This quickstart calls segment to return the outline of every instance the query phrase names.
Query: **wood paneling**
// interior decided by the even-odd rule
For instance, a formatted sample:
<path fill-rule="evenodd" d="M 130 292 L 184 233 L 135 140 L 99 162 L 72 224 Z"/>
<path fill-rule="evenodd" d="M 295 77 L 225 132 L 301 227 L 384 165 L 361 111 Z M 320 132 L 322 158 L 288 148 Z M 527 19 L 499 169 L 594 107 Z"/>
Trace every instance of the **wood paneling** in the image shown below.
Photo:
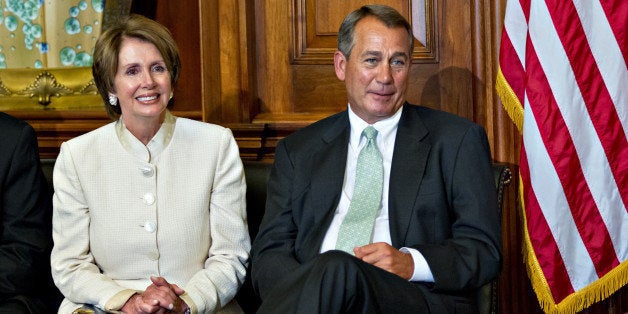
<path fill-rule="evenodd" d="M 179 48 L 179 53 L 182 65 L 181 74 L 174 92 L 175 101 L 172 109 L 178 111 L 188 112 L 197 119 L 201 119 L 201 110 L 202 106 L 201 99 L 201 79 L 200 36 L 198 31 L 200 26 L 199 3 L 194 1 L 162 1 L 157 1 L 158 5 L 155 11 L 155 19 L 168 28 L 171 32 Z"/>
<path fill-rule="evenodd" d="M 417 41 L 407 97 L 410 102 L 455 113 L 483 125 L 487 131 L 494 161 L 510 163 L 514 178 L 506 193 L 504 214 L 502 218 L 504 254 L 498 301 L 500 313 L 539 313 L 540 309 L 529 283 L 521 256 L 522 230 L 523 223 L 517 192 L 519 188 L 517 164 L 521 142 L 520 135 L 504 111 L 494 90 L 498 61 L 499 43 L 506 0 L 495 1 L 483 0 L 436 0 L 432 1 L 387 1 L 411 19 Z M 248 58 L 237 75 L 241 83 L 249 79 L 249 85 L 241 85 L 247 98 L 239 103 L 249 115 L 238 122 L 257 127 L 262 138 L 260 142 L 250 141 L 251 147 L 260 144 L 258 153 L 244 156 L 271 160 L 277 141 L 305 125 L 346 108 L 345 85 L 335 77 L 331 57 L 335 49 L 337 28 L 347 12 L 368 1 L 290 0 L 257 0 L 252 7 L 239 5 L 239 14 L 230 19 L 221 19 L 220 25 L 234 23 L 247 26 L 246 30 L 239 29 L 240 43 L 245 42 L 248 50 Z M 625 291 L 591 307 L 587 312 L 598 313 L 616 310 L 626 303 Z M 220 73 L 221 80 L 229 79 L 225 71 Z M 231 102 L 223 101 L 219 106 L 230 106 Z M 223 45 L 221 53 L 227 53 Z"/>
<path fill-rule="evenodd" d="M 367 2 L 360 0 L 344 1 L 340 2 L 332 0 L 293 0 L 292 13 L 292 28 L 294 37 L 293 42 L 291 64 L 310 64 L 329 65 L 333 64 L 333 55 L 337 46 L 337 32 L 346 15 Z M 379 1 L 379 4 L 388 5 L 398 10 L 412 24 L 415 37 L 415 48 L 413 52 L 413 60 L 424 62 L 436 62 L 435 26 L 433 16 L 434 0 L 389 1 Z"/>
<path fill-rule="evenodd" d="M 367 3 L 367 1 L 351 1 L 339 3 L 326 0 L 297 0 L 289 1 L 271 0 L 257 2 L 255 13 L 257 55 L 256 60 L 257 81 L 260 111 L 253 119 L 254 124 L 266 121 L 282 123 L 285 118 L 311 123 L 321 116 L 327 116 L 346 108 L 346 95 L 343 83 L 336 78 L 333 68 L 333 55 L 337 45 L 337 31 L 344 17 L 353 9 Z M 418 69 L 412 71 L 410 81 L 415 82 L 424 82 L 429 75 L 436 74 L 438 67 L 428 67 L 438 60 L 437 26 L 435 22 L 436 5 L 434 0 L 417 1 L 388 1 L 410 20 L 417 24 L 415 28 L 424 42 L 417 41 L 413 56 L 413 63 L 417 64 Z M 420 103 L 419 93 L 410 93 L 409 100 L 414 103 Z M 423 86 L 413 84 L 411 89 L 420 90 Z M 430 72 L 423 71 L 422 64 L 426 64 Z M 418 16 L 417 11 L 425 15 Z"/>
<path fill-rule="evenodd" d="M 318 0 L 194 0 L 171 1 L 148 1 L 155 6 L 149 13 L 170 29 L 179 46 L 183 65 L 181 77 L 175 91 L 176 101 L 173 110 L 176 115 L 221 124 L 233 129 L 243 159 L 272 159 L 277 142 L 294 131 L 324 117 L 345 109 L 347 101 L 344 84 L 335 77 L 331 59 L 336 46 L 336 33 L 341 21 L 350 10 L 371 1 L 359 0 L 340 1 Z M 401 11 L 411 21 L 416 39 L 407 97 L 410 102 L 454 113 L 479 123 L 486 129 L 494 161 L 510 164 L 514 179 L 505 194 L 505 207 L 502 218 L 504 259 L 499 288 L 499 308 L 501 313 L 540 313 L 539 307 L 526 275 L 521 253 L 522 233 L 522 220 L 518 196 L 518 167 L 520 135 L 505 113 L 495 92 L 495 78 L 498 68 L 498 52 L 506 0 L 382 0 Z M 109 121 L 103 109 L 88 110 L 16 110 L 9 113 L 29 121 L 38 132 L 42 158 L 55 158 L 61 142 L 91 130 Z M 586 313 L 621 313 L 628 308 L 628 293 L 626 288 L 605 301 L 594 305 Z"/>

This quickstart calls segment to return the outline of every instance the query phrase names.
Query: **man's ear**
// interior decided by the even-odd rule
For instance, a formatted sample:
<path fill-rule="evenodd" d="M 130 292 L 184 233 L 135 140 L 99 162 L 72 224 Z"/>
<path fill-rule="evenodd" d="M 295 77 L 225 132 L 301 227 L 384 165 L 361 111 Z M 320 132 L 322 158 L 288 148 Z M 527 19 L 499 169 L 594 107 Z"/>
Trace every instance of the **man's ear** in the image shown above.
<path fill-rule="evenodd" d="M 344 81 L 345 79 L 345 71 L 347 63 L 347 60 L 343 53 L 338 50 L 336 50 L 334 54 L 334 67 L 336 75 L 337 76 L 339 80 Z"/>

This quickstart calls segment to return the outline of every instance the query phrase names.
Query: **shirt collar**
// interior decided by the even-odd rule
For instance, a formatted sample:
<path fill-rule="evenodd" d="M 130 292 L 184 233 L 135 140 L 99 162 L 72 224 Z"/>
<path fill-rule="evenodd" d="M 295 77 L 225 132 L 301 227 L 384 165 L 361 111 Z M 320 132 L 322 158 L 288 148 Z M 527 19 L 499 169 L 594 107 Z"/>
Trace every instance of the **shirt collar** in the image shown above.
<path fill-rule="evenodd" d="M 164 119 L 158 131 L 149 142 L 146 146 L 138 139 L 126 128 L 122 116 L 116 123 L 116 134 L 123 147 L 130 153 L 143 161 L 151 163 L 154 162 L 157 157 L 168 145 L 172 137 L 177 119 L 167 110 L 166 110 Z"/>
<path fill-rule="evenodd" d="M 391 117 L 378 121 L 372 125 L 378 132 L 378 136 L 377 139 L 378 145 L 387 143 L 392 135 L 393 140 L 401 116 L 403 105 Z M 362 132 L 369 124 L 356 115 L 352 110 L 350 103 L 348 106 L 348 112 L 351 128 L 350 145 L 356 148 L 359 146 Z"/>

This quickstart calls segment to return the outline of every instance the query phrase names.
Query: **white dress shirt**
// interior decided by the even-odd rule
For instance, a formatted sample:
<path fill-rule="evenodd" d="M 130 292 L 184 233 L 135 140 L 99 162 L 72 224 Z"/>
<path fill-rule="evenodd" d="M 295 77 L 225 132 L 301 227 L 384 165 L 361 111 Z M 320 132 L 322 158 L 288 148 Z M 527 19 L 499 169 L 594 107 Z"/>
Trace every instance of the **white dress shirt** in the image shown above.
<path fill-rule="evenodd" d="M 348 111 L 351 128 L 346 167 L 342 193 L 332 221 L 321 246 L 320 253 L 335 249 L 340 226 L 346 215 L 352 198 L 355 180 L 358 155 L 366 143 L 365 137 L 361 136 L 362 132 L 369 124 L 357 116 L 351 109 L 349 104 Z M 371 243 L 382 242 L 391 244 L 388 211 L 388 203 L 390 172 L 398 124 L 400 119 L 402 111 L 401 107 L 392 117 L 377 122 L 372 125 L 378 132 L 376 140 L 377 146 L 382 155 L 384 172 L 384 181 L 382 198 L 374 226 Z M 432 273 L 425 259 L 417 249 L 403 247 L 400 251 L 412 254 L 415 268 L 411 281 L 435 282 Z"/>

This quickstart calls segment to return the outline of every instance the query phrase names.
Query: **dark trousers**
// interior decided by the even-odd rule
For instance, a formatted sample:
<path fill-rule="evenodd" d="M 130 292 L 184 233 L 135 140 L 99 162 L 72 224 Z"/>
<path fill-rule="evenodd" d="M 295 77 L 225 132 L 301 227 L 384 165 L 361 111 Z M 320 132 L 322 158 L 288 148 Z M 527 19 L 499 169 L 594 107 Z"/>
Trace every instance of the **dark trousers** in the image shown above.
<path fill-rule="evenodd" d="M 52 309 L 46 306 L 44 302 L 38 298 L 34 297 L 30 297 L 19 295 L 20 296 L 8 297 L 0 297 L 0 314 L 28 314 L 35 313 L 39 314 L 50 313 L 55 313 L 57 309 Z"/>
<path fill-rule="evenodd" d="M 338 251 L 330 251 L 320 255 L 316 258 L 287 275 L 285 279 L 280 281 L 263 301 L 258 313 L 426 313 L 430 312 L 425 297 L 426 288 L 418 284 L 409 282 L 393 274 L 372 265 L 366 263 L 344 252 Z"/>

